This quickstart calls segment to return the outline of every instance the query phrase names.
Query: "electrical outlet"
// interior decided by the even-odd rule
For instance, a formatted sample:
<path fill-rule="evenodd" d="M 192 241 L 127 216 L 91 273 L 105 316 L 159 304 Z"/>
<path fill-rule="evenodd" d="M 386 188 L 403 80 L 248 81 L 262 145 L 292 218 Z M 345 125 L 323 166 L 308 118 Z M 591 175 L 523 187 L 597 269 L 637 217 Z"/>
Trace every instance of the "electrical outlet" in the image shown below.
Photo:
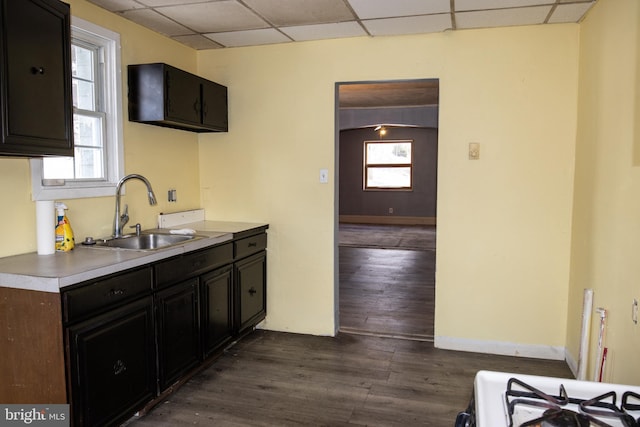
<path fill-rule="evenodd" d="M 177 200 L 177 190 L 175 189 L 171 189 L 169 190 L 168 191 L 168 202 L 176 202 Z"/>
<path fill-rule="evenodd" d="M 392 207 L 390 207 L 388 211 L 390 213 L 388 214 L 393 214 L 394 212 L 394 208 Z"/>
<path fill-rule="evenodd" d="M 632 307 L 632 319 L 633 323 L 637 325 L 638 323 L 638 299 L 634 298 L 633 300 Z"/>

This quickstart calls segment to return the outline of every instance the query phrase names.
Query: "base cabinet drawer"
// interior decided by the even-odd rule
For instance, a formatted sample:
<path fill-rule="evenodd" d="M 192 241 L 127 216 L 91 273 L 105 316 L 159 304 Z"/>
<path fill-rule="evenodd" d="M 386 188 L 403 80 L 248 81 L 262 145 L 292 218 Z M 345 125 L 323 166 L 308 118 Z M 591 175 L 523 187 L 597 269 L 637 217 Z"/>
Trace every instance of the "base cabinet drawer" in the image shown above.
<path fill-rule="evenodd" d="M 156 372 L 152 301 L 150 296 L 87 321 L 68 327 L 66 333 L 67 342 L 70 349 L 70 374 L 73 426 L 107 426 L 130 417 L 132 413 L 154 397 L 156 389 Z"/>

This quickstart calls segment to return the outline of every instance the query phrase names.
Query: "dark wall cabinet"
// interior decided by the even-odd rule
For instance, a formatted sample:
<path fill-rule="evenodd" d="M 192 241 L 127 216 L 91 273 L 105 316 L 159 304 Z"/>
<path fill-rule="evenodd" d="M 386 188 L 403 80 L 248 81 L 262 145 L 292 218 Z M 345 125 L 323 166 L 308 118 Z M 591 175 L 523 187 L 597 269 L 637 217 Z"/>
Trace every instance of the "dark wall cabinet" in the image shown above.
<path fill-rule="evenodd" d="M 66 352 L 68 386 L 74 426 L 91 426 L 114 425 L 128 418 L 136 411 L 170 391 L 174 385 L 186 379 L 234 339 L 248 332 L 266 317 L 266 226 L 243 233 L 231 242 L 182 254 L 150 265 L 75 285 L 62 293 L 62 312 Z"/>
<path fill-rule="evenodd" d="M 131 65 L 128 66 L 129 102 L 129 120 L 131 121 L 197 132 L 228 132 L 227 88 L 224 86 L 163 63 Z"/>
<path fill-rule="evenodd" d="M 73 156 L 72 102 L 70 40 L 70 9 L 68 4 L 55 0 L 0 0 L 0 107 L 1 136 L 0 155 L 27 156 L 33 157 L 50 155 Z"/>

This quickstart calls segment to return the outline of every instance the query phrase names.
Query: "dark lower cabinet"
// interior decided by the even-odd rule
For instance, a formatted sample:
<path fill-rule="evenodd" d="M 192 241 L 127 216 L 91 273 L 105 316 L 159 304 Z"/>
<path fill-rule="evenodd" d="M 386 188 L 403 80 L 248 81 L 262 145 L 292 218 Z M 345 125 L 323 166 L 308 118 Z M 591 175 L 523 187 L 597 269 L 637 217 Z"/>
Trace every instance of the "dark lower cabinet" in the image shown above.
<path fill-rule="evenodd" d="M 202 296 L 201 301 L 204 358 L 207 357 L 215 350 L 233 337 L 233 320 L 232 299 L 233 285 L 232 266 L 231 265 L 215 270 L 201 277 Z"/>
<path fill-rule="evenodd" d="M 235 263 L 235 267 L 237 298 L 237 308 L 236 319 L 238 327 L 238 332 L 241 333 L 252 327 L 266 317 L 266 252 L 263 251 Z"/>
<path fill-rule="evenodd" d="M 158 335 L 159 384 L 161 391 L 166 389 L 181 377 L 186 371 L 200 363 L 200 336 L 198 302 L 198 296 L 199 292 L 198 279 L 192 279 L 159 292 L 156 296 Z"/>
<path fill-rule="evenodd" d="M 100 426 L 113 425 L 117 422 L 125 419 L 155 396 L 156 382 L 155 348 L 153 319 L 152 298 L 147 297 L 87 321 L 66 328 L 69 348 L 70 377 L 74 426 Z"/>

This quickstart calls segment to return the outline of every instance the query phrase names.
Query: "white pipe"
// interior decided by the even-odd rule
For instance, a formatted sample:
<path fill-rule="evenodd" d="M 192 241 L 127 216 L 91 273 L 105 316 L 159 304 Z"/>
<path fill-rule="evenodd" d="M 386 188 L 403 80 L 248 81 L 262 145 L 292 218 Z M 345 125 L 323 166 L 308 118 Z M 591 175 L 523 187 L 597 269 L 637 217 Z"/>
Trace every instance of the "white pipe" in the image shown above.
<path fill-rule="evenodd" d="M 598 352 L 593 377 L 593 381 L 601 382 L 603 373 L 601 369 L 603 364 L 602 363 L 602 359 L 603 357 L 605 333 L 606 319 L 607 311 L 603 308 L 600 307 L 596 309 L 600 316 L 600 328 L 598 342 Z"/>
<path fill-rule="evenodd" d="M 580 347 L 579 351 L 578 370 L 577 380 L 586 380 L 586 374 L 588 362 L 588 357 L 591 319 L 593 302 L 593 289 L 584 289 L 583 304 L 582 323 Z"/>

